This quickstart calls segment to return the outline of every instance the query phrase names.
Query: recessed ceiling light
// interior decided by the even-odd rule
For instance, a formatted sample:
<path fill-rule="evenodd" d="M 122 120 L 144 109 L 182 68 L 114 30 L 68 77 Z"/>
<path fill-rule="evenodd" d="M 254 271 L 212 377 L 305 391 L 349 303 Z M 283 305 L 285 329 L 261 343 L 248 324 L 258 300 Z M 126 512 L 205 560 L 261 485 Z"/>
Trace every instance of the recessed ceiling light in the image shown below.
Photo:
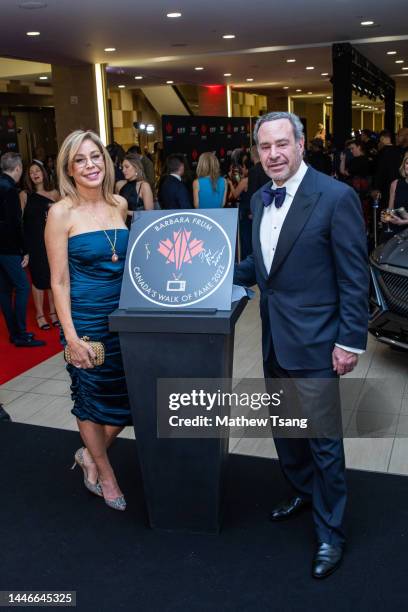
<path fill-rule="evenodd" d="M 235 35 L 233 34 L 226 34 L 221 37 L 224 39 L 234 39 L 235 37 Z"/>
<path fill-rule="evenodd" d="M 31 10 L 45 8 L 47 7 L 47 3 L 43 1 L 27 0 L 28 1 L 23 1 L 18 4 L 19 8 Z"/>
<path fill-rule="evenodd" d="M 140 80 L 144 78 L 142 77 L 144 76 L 138 75 L 134 77 L 136 80 Z"/>
<path fill-rule="evenodd" d="M 116 50 L 116 48 L 112 47 L 108 47 L 103 50 L 106 52 L 115 52 Z"/>
<path fill-rule="evenodd" d="M 25 35 L 34 37 L 36 36 L 39 36 L 40 34 L 40 32 L 38 31 L 30 31 L 25 33 L 27 34 Z"/>
<path fill-rule="evenodd" d="M 308 66 L 307 65 L 306 70 L 314 70 L 314 66 Z"/>
<path fill-rule="evenodd" d="M 248 82 L 251 82 L 255 80 L 252 78 L 246 78 L 247 83 Z"/>
<path fill-rule="evenodd" d="M 404 67 L 402 67 L 402 70 L 408 70 L 408 66 Z"/>
<path fill-rule="evenodd" d="M 284 86 L 283 88 L 284 90 L 288 90 L 290 88 L 288 86 Z"/>
<path fill-rule="evenodd" d="M 292 63 L 296 62 L 296 59 L 292 58 L 288 59 L 285 61 L 288 63 Z"/>
<path fill-rule="evenodd" d="M 125 88 L 126 86 L 122 84 L 118 85 L 118 88 Z"/>
<path fill-rule="evenodd" d="M 387 55 L 394 55 L 398 52 L 394 51 L 389 51 L 388 50 Z"/>
<path fill-rule="evenodd" d="M 204 70 L 204 67 L 199 66 L 194 68 L 196 71 L 200 71 Z"/>
<path fill-rule="evenodd" d="M 230 73 L 224 73 L 224 75 L 222 76 L 226 77 L 230 77 L 233 75 Z"/>
<path fill-rule="evenodd" d="M 308 95 L 312 95 L 314 93 L 310 91 L 306 93 L 308 93 Z"/>
<path fill-rule="evenodd" d="M 175 82 L 172 80 L 168 80 L 167 79 L 166 84 L 172 84 Z"/>
<path fill-rule="evenodd" d="M 166 16 L 169 18 L 178 18 L 182 16 L 182 13 L 178 12 L 170 12 L 169 14 L 168 12 Z"/>
<path fill-rule="evenodd" d="M 329 73 L 325 72 L 320 74 L 322 75 L 320 76 L 328 76 Z"/>
<path fill-rule="evenodd" d="M 331 96 L 326 96 L 326 99 L 331 99 Z"/>
<path fill-rule="evenodd" d="M 404 63 L 404 60 L 399 59 L 401 60 L 396 60 L 395 63 L 399 64 Z"/>
<path fill-rule="evenodd" d="M 296 92 L 302 92 L 302 89 L 296 89 Z"/>
<path fill-rule="evenodd" d="M 360 24 L 362 26 L 370 26 L 374 25 L 374 21 L 370 20 L 365 20 L 367 21 L 361 21 Z"/>
<path fill-rule="evenodd" d="M 39 80 L 48 80 L 48 76 L 44 75 L 42 76 L 41 77 L 40 75 Z"/>

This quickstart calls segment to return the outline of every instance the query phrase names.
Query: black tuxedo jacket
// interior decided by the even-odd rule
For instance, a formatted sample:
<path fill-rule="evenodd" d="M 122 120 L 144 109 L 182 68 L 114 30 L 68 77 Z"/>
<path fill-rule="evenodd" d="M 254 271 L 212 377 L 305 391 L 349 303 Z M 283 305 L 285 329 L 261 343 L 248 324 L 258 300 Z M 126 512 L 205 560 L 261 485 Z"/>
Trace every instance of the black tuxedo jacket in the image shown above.
<path fill-rule="evenodd" d="M 159 203 L 162 209 L 184 209 L 193 208 L 188 190 L 184 183 L 175 177 L 170 175 L 168 175 L 163 181 L 160 186 L 158 195 Z"/>
<path fill-rule="evenodd" d="M 367 339 L 369 274 L 368 270 L 366 233 L 359 199 L 350 187 L 309 167 L 299 187 L 283 224 L 270 272 L 265 269 L 260 242 L 260 226 L 264 207 L 259 189 L 250 200 L 253 219 L 253 253 L 235 268 L 234 282 L 246 286 L 258 284 L 261 294 L 262 340 L 264 359 L 269 355 L 272 342 L 280 366 L 287 370 L 318 370 L 332 367 L 332 353 L 335 343 L 358 349 L 365 349 Z"/>

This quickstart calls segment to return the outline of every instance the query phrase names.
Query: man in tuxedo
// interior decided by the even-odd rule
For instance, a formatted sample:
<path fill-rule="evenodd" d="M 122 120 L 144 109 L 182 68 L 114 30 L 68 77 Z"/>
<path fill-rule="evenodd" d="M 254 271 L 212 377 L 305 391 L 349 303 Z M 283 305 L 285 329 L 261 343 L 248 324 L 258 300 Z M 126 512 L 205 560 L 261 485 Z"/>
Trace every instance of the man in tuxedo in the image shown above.
<path fill-rule="evenodd" d="M 185 168 L 183 157 L 176 155 L 170 155 L 166 161 L 168 175 L 164 178 L 159 187 L 159 196 L 158 196 L 160 207 L 163 209 L 185 209 L 192 208 L 191 199 L 187 188 L 182 179 Z"/>
<path fill-rule="evenodd" d="M 331 379 L 338 395 L 338 376 L 351 372 L 357 364 L 358 356 L 366 348 L 368 315 L 368 269 L 365 228 L 359 199 L 350 187 L 307 166 L 303 161 L 304 145 L 303 126 L 297 116 L 286 112 L 274 112 L 262 116 L 256 123 L 254 135 L 263 168 L 271 180 L 254 194 L 251 201 L 253 220 L 253 253 L 236 267 L 234 282 L 246 286 L 258 284 L 261 295 L 262 344 L 265 379 L 307 379 L 314 384 L 314 379 Z M 273 509 L 270 518 L 273 522 L 288 519 L 308 507 L 312 508 L 318 546 L 313 560 L 312 576 L 323 579 L 337 569 L 342 559 L 344 541 L 344 513 L 346 502 L 345 462 L 342 438 L 340 433 L 334 437 L 286 438 L 276 437 L 275 442 L 282 470 L 294 490 L 294 497 Z M 317 397 L 316 410 L 322 409 Z"/>

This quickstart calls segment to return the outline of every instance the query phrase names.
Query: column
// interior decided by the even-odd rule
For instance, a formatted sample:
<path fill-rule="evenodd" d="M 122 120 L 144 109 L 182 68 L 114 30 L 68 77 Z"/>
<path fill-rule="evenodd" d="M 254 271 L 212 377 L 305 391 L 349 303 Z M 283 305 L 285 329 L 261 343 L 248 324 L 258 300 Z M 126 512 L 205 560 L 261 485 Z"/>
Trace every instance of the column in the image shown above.
<path fill-rule="evenodd" d="M 384 124 L 385 129 L 389 130 L 393 135 L 395 131 L 395 88 L 389 87 L 387 90 L 385 97 L 384 104 L 385 109 Z"/>
<path fill-rule="evenodd" d="M 408 127 L 408 101 L 403 101 L 403 127 Z"/>
<path fill-rule="evenodd" d="M 352 46 L 348 43 L 342 43 L 340 44 L 334 44 L 332 48 L 333 74 L 332 80 L 333 90 L 333 138 L 335 147 L 340 149 L 344 147 L 344 142 L 351 137 L 352 119 Z"/>
<path fill-rule="evenodd" d="M 99 133 L 98 105 L 95 69 L 94 64 L 84 64 L 80 65 L 52 65 L 52 72 L 57 138 L 59 147 L 68 134 L 77 129 L 93 130 Z"/>

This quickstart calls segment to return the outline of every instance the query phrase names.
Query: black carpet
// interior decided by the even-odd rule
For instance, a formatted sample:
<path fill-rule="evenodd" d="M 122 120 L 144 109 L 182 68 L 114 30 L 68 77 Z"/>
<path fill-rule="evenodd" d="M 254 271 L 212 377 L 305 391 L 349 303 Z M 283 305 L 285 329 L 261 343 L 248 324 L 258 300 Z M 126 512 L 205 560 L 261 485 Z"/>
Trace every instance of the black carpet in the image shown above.
<path fill-rule="evenodd" d="M 348 472 L 350 494 L 347 518 L 349 541 L 343 565 L 334 575 L 319 583 L 309 576 L 314 537 L 310 513 L 306 513 L 286 523 L 270 524 L 266 519 L 269 509 L 288 493 L 276 461 L 232 455 L 229 461 L 228 490 L 224 528 L 219 536 L 190 535 L 152 531 L 148 528 L 134 442 L 120 439 L 111 450 L 111 459 L 128 502 L 128 509 L 124 514 L 109 509 L 102 500 L 88 493 L 81 483 L 82 471 L 69 471 L 74 451 L 80 445 L 77 433 L 40 427 L 6 423 L 0 425 L 1 472 L 0 537 L 1 554 L 0 573 L 0 590 L 77 590 L 77 610 L 89 612 L 113 612 L 117 610 L 197 612 L 211 609 L 218 611 L 371 611 L 377 609 L 406 610 L 408 588 L 408 478 L 355 471 Z"/>

